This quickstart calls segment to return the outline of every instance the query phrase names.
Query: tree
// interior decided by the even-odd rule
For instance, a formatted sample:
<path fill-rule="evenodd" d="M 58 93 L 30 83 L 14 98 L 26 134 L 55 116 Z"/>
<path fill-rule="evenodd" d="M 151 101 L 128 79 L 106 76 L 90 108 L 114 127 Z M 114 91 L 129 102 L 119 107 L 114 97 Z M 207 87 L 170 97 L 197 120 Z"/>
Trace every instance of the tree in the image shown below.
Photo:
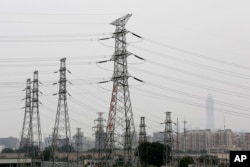
<path fill-rule="evenodd" d="M 219 161 L 218 157 L 209 155 L 201 155 L 199 158 L 199 162 L 203 164 L 216 165 L 220 162 Z"/>
<path fill-rule="evenodd" d="M 2 151 L 2 153 L 14 153 L 14 150 L 10 148 L 4 148 Z"/>
<path fill-rule="evenodd" d="M 43 152 L 43 160 L 45 161 L 49 161 L 50 157 L 51 150 L 51 146 L 48 147 L 47 146 Z"/>
<path fill-rule="evenodd" d="M 183 157 L 180 161 L 179 167 L 188 167 L 189 164 L 194 164 L 194 162 L 193 158 L 189 156 L 184 156 L 186 157 Z"/>
<path fill-rule="evenodd" d="M 31 146 L 26 145 L 18 149 L 19 154 L 20 153 L 24 153 L 33 158 L 38 158 L 40 156 L 39 153 L 40 152 L 38 146 L 31 145 Z"/>
<path fill-rule="evenodd" d="M 74 152 L 74 147 L 71 145 L 65 145 L 61 146 L 58 150 L 60 152 Z"/>
<path fill-rule="evenodd" d="M 165 148 L 164 145 L 158 142 L 155 142 L 151 143 L 145 143 L 141 144 L 138 148 L 140 160 L 142 165 L 145 166 L 150 165 L 154 165 L 159 167 L 160 166 L 163 164 L 163 149 Z"/>

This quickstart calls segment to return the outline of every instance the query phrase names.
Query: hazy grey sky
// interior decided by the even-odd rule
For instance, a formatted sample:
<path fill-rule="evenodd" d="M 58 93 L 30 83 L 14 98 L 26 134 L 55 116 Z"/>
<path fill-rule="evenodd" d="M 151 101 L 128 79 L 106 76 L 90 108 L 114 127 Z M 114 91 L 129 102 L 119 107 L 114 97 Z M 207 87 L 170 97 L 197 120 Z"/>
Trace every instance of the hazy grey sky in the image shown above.
<path fill-rule="evenodd" d="M 205 100 L 208 94 L 212 94 L 215 102 L 215 128 L 224 128 L 224 117 L 226 121 L 226 128 L 249 131 L 248 125 L 250 118 L 250 72 L 249 59 L 250 49 L 250 26 L 249 22 L 250 12 L 249 8 L 250 2 L 245 0 L 211 0 L 207 1 L 193 0 L 172 1 L 164 0 L 151 1 L 143 0 L 134 1 L 130 0 L 123 1 L 111 0 L 104 1 L 96 0 L 67 0 L 58 0 L 54 1 L 48 0 L 39 1 L 29 0 L 1 0 L 0 5 L 0 132 L 0 137 L 20 136 L 24 113 L 24 102 L 25 92 L 21 91 L 25 88 L 26 78 L 33 78 L 33 70 L 39 70 L 39 78 L 42 83 L 39 89 L 44 93 L 40 97 L 41 104 L 40 109 L 41 125 L 43 136 L 51 134 L 55 119 L 58 97 L 51 94 L 58 92 L 58 85 L 51 85 L 59 79 L 55 71 L 59 69 L 59 58 L 67 57 L 67 68 L 73 73 L 66 76 L 74 85 L 68 85 L 68 89 L 72 97 L 68 97 L 68 104 L 72 134 L 76 133 L 76 128 L 80 127 L 87 137 L 93 134 L 92 128 L 98 112 L 105 112 L 104 116 L 107 120 L 111 95 L 112 83 L 97 85 L 96 83 L 112 76 L 113 63 L 111 62 L 97 66 L 94 62 L 108 59 L 114 52 L 114 39 L 98 42 L 97 39 L 107 37 L 116 29 L 108 23 L 128 13 L 134 14 L 125 27 L 129 30 L 143 37 L 143 41 L 129 34 L 127 38 L 129 51 L 146 59 L 145 63 L 132 57 L 128 57 L 130 74 L 145 81 L 143 85 L 132 79 L 129 80 L 131 97 L 136 128 L 138 130 L 140 116 L 146 116 L 147 131 L 149 135 L 156 131 L 160 131 L 164 128 L 160 123 L 164 121 L 166 111 L 171 111 L 173 120 L 179 117 L 180 122 L 185 119 L 188 123 L 188 128 L 205 128 L 206 122 Z"/>

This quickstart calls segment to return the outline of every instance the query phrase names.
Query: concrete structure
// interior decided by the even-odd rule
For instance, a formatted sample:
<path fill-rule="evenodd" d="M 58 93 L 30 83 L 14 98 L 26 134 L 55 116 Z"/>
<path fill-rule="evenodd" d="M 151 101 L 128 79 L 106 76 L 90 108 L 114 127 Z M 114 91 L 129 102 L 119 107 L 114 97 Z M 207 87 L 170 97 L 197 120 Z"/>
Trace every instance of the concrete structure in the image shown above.
<path fill-rule="evenodd" d="M 19 165 L 17 164 L 23 163 L 27 164 L 24 166 L 31 166 L 31 159 L 23 159 L 13 158 L 9 158 L 7 159 L 0 159 L 0 166 L 11 167 L 15 167 Z"/>

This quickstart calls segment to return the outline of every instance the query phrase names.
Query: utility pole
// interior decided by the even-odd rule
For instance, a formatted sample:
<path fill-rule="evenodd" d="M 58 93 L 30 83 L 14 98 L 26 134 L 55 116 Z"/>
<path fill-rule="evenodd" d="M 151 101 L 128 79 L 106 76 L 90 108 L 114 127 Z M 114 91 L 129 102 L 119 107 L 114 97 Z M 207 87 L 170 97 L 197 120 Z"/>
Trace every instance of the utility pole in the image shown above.
<path fill-rule="evenodd" d="M 102 163 L 102 154 L 104 147 L 105 142 L 106 134 L 104 131 L 105 126 L 104 125 L 105 119 L 103 119 L 103 112 L 98 112 L 98 118 L 94 121 L 98 123 L 97 124 L 94 128 L 96 129 L 95 134 L 95 148 L 98 152 L 98 156 L 97 158 L 98 162 L 98 166 L 100 166 Z"/>
<path fill-rule="evenodd" d="M 176 123 L 177 129 L 176 136 L 177 134 L 176 140 L 176 144 L 177 148 L 175 149 L 177 149 L 177 153 L 180 151 L 179 144 L 180 143 L 179 138 L 179 125 L 178 116 L 177 118 L 177 122 Z"/>
<path fill-rule="evenodd" d="M 180 152 L 180 143 L 179 139 L 180 141 L 179 136 L 179 121 L 177 116 L 176 127 L 176 161 L 179 166 L 179 157 L 178 156 Z"/>
<path fill-rule="evenodd" d="M 186 133 L 186 123 L 188 122 L 184 120 L 183 122 L 184 126 L 184 153 L 186 153 L 186 138 L 187 134 Z"/>
<path fill-rule="evenodd" d="M 110 106 L 107 125 L 106 130 L 107 135 L 105 147 L 106 155 L 106 166 L 112 166 L 116 163 L 123 164 L 123 166 L 129 167 L 136 166 L 136 161 L 134 153 L 135 143 L 135 129 L 132 108 L 130 96 L 129 89 L 128 79 L 130 76 L 127 69 L 127 58 L 130 54 L 126 48 L 126 35 L 128 32 L 125 28 L 126 23 L 132 15 L 129 14 L 117 19 L 110 24 L 116 26 L 116 30 L 113 36 L 115 39 L 115 51 L 113 55 L 110 60 L 114 62 L 114 72 L 112 78 L 113 83 L 113 87 Z M 123 149 L 123 156 L 115 162 L 113 157 L 120 157 L 119 150 L 115 148 Z"/>
<path fill-rule="evenodd" d="M 50 160 L 50 164 L 52 167 L 59 166 L 57 156 L 58 148 L 64 146 L 66 147 L 67 155 L 66 159 L 68 160 L 65 162 L 69 167 L 69 158 L 71 134 L 70 130 L 70 126 L 68 110 L 67 101 L 67 93 L 66 82 L 67 84 L 66 73 L 67 69 L 66 68 L 66 58 L 62 58 L 60 61 L 60 68 L 59 70 L 60 74 L 60 78 L 58 82 L 59 84 L 59 89 L 58 96 L 59 94 L 58 103 L 56 117 L 53 133 L 52 138 L 52 142 Z"/>

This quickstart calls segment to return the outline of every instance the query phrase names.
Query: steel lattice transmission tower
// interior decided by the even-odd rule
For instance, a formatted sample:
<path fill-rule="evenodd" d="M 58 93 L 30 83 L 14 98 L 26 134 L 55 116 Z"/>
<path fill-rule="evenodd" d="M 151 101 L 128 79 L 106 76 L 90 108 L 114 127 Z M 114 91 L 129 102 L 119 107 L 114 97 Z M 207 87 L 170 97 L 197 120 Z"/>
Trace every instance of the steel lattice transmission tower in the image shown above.
<path fill-rule="evenodd" d="M 135 158 L 134 154 L 135 140 L 135 130 L 133 116 L 132 108 L 129 90 L 128 79 L 129 76 L 127 68 L 127 58 L 130 53 L 126 49 L 126 35 L 128 31 L 126 31 L 125 26 L 127 22 L 132 15 L 128 14 L 112 22 L 111 25 L 116 26 L 116 30 L 114 34 L 115 42 L 115 51 L 111 59 L 114 63 L 114 70 L 112 78 L 113 83 L 113 87 L 110 106 L 107 125 L 106 130 L 107 135 L 105 148 L 106 154 L 106 165 L 111 167 L 114 163 L 114 157 L 118 157 L 118 148 L 123 149 L 123 158 L 119 159 L 124 166 L 135 166 Z"/>
<path fill-rule="evenodd" d="M 171 162 L 172 158 L 173 141 L 173 132 L 172 127 L 171 112 L 166 112 L 166 119 L 164 123 L 165 123 L 164 138 L 164 144 L 165 148 L 163 154 L 163 163 L 167 165 L 168 164 Z"/>
<path fill-rule="evenodd" d="M 70 141 L 71 137 L 70 126 L 68 110 L 67 101 L 67 92 L 66 85 L 67 81 L 66 76 L 67 69 L 66 68 L 66 58 L 62 58 L 60 61 L 60 68 L 59 72 L 60 72 L 59 86 L 59 90 L 58 95 L 59 95 L 58 102 L 56 117 L 52 138 L 52 146 L 50 158 L 50 163 L 53 167 L 58 165 L 57 164 L 58 160 L 56 155 L 58 151 L 58 148 L 64 146 L 68 149 L 71 147 L 70 146 Z M 67 152 L 67 164 L 68 166 L 69 151 L 69 149 Z"/>
<path fill-rule="evenodd" d="M 31 120 L 32 120 L 31 101 L 31 79 L 27 79 L 26 88 L 25 106 L 24 120 L 23 123 L 21 137 L 20 144 L 20 148 L 29 147 L 31 146 L 32 142 L 31 131 L 32 133 L 32 124 Z"/>
<path fill-rule="evenodd" d="M 26 86 L 25 108 L 24 106 L 25 110 L 23 123 L 21 137 L 19 150 L 18 155 L 18 165 L 16 166 L 22 167 L 26 166 L 27 161 L 32 155 L 31 149 L 29 148 L 32 148 L 33 141 L 33 137 L 32 132 L 33 134 L 32 125 L 32 114 L 31 95 L 32 92 L 31 87 L 31 79 L 27 79 Z"/>
<path fill-rule="evenodd" d="M 32 97 L 32 126 L 33 134 L 32 132 L 33 138 L 32 136 L 33 141 L 33 145 L 38 147 L 39 154 L 42 150 L 42 141 L 41 126 L 40 122 L 39 105 L 39 86 L 38 75 L 38 71 L 35 71 L 34 74 L 33 82 Z"/>
<path fill-rule="evenodd" d="M 140 145 L 147 142 L 146 131 L 145 117 L 141 117 L 140 120 L 140 125 L 139 140 L 139 145 Z"/>
<path fill-rule="evenodd" d="M 32 166 L 36 166 L 34 159 L 42 159 L 42 141 L 41 128 L 39 110 L 39 90 L 38 85 L 39 87 L 38 75 L 38 71 L 35 71 L 34 74 L 33 84 L 33 88 L 31 88 L 31 81 L 29 78 L 27 81 L 26 92 L 25 113 L 22 131 L 20 146 L 24 153 L 24 158 L 32 158 Z M 21 158 L 20 154 L 18 158 Z M 26 164 L 22 164 L 22 166 L 24 165 Z"/>
<path fill-rule="evenodd" d="M 92 128 L 96 129 L 95 134 L 95 148 L 98 152 L 98 155 L 97 160 L 99 161 L 99 165 L 101 162 L 102 154 L 104 147 L 105 142 L 106 134 L 104 131 L 105 125 L 104 126 L 105 119 L 103 117 L 103 112 L 98 112 L 98 118 L 94 121 L 97 122 L 97 125 Z"/>
<path fill-rule="evenodd" d="M 75 143 L 77 156 L 76 167 L 78 167 L 82 166 L 81 162 L 80 161 L 80 153 L 82 152 L 83 146 L 83 133 L 81 132 L 81 128 L 77 128 L 77 134 L 73 137 L 75 137 Z"/>
<path fill-rule="evenodd" d="M 147 148 L 148 150 L 147 145 L 147 138 L 146 134 L 147 136 L 146 130 L 145 117 L 140 117 L 140 128 L 139 137 L 139 141 L 138 145 L 139 143 L 138 151 L 139 153 L 141 166 L 147 166 L 148 164 L 148 153 Z M 145 161 L 141 160 L 143 159 L 142 157 L 146 158 L 145 159 Z"/>

